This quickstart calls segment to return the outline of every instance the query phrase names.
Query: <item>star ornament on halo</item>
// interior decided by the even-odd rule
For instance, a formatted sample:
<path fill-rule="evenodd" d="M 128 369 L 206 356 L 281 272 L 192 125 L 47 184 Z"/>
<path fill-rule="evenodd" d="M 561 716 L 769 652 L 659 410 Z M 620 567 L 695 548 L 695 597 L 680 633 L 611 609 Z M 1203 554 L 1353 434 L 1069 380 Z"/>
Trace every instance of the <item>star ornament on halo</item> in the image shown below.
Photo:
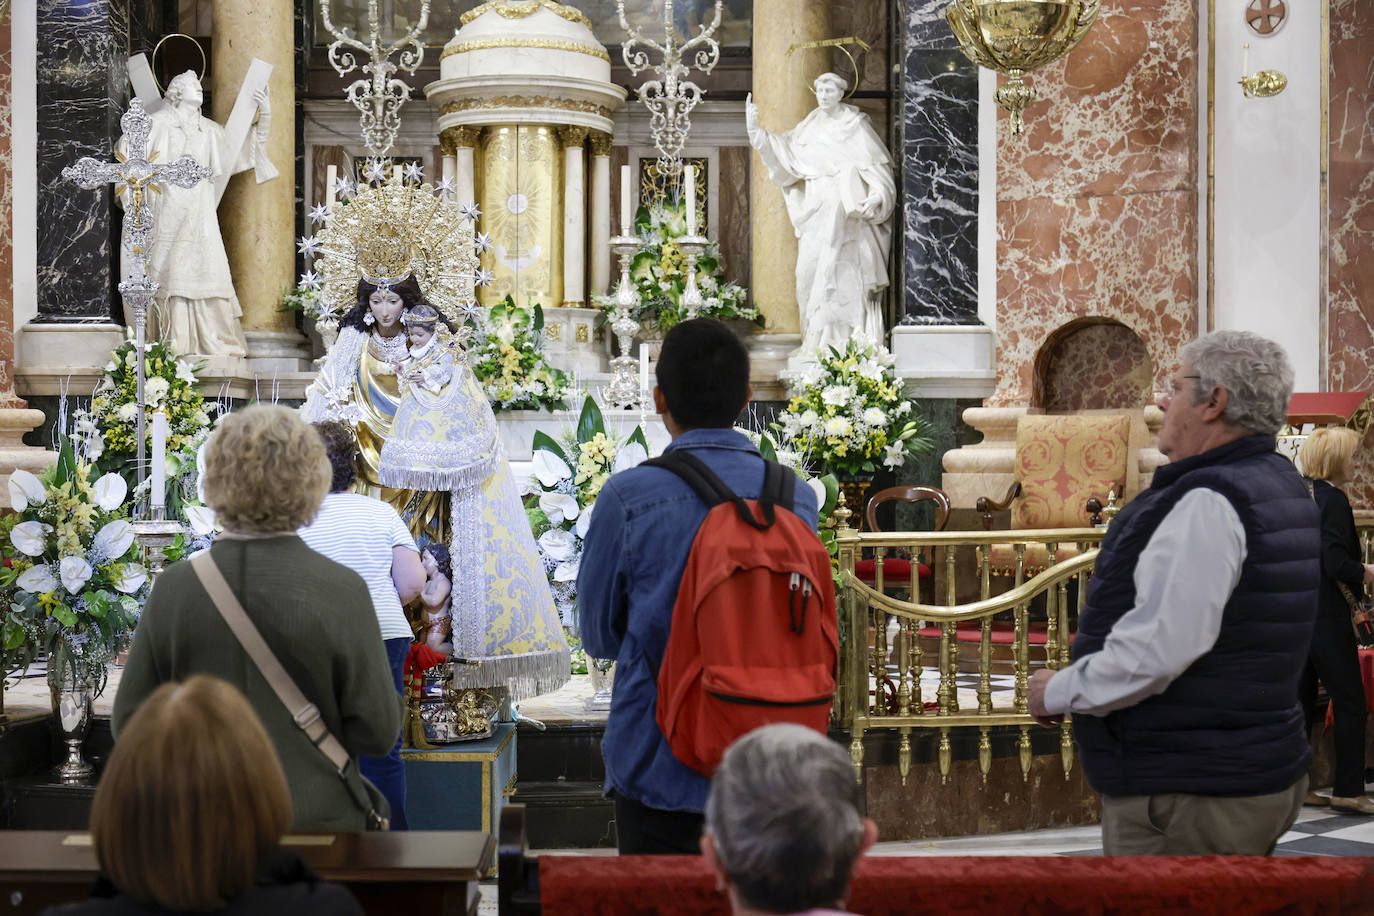
<path fill-rule="evenodd" d="M 341 198 L 346 198 L 352 196 L 355 191 L 353 183 L 345 176 L 341 176 L 336 179 L 335 184 L 336 195 Z"/>
<path fill-rule="evenodd" d="M 434 187 L 434 192 L 442 197 L 451 197 L 453 192 L 454 184 L 452 179 L 445 177 L 440 180 Z"/>
<path fill-rule="evenodd" d="M 372 159 L 367 162 L 365 171 L 365 175 L 368 180 L 372 182 L 384 182 L 387 176 L 387 172 L 386 163 L 380 159 Z"/>
<path fill-rule="evenodd" d="M 312 257 L 319 249 L 319 244 L 317 239 L 313 236 L 302 237 L 298 242 L 298 253 L 305 257 Z"/>
<path fill-rule="evenodd" d="M 459 212 L 462 217 L 475 222 L 480 217 L 481 213 L 480 207 L 475 203 L 464 204 L 459 206 Z"/>
<path fill-rule="evenodd" d="M 409 181 L 412 181 L 418 184 L 423 180 L 423 168 L 419 163 L 411 162 L 405 165 L 403 170 L 404 178 Z"/>
<path fill-rule="evenodd" d="M 474 275 L 474 284 L 477 286 L 488 286 L 494 279 L 494 275 L 491 271 L 484 269 L 478 269 Z"/>
<path fill-rule="evenodd" d="M 474 240 L 475 249 L 478 254 L 485 253 L 491 247 L 492 241 L 490 235 L 484 232 L 480 232 L 475 235 Z"/>
<path fill-rule="evenodd" d="M 319 204 L 312 208 L 309 215 L 312 224 L 317 225 L 326 222 L 330 216 L 329 208 L 323 204 Z"/>
<path fill-rule="evenodd" d="M 300 276 L 299 285 L 302 289 L 313 290 L 320 288 L 322 282 L 318 274 L 312 270 L 308 270 Z"/>

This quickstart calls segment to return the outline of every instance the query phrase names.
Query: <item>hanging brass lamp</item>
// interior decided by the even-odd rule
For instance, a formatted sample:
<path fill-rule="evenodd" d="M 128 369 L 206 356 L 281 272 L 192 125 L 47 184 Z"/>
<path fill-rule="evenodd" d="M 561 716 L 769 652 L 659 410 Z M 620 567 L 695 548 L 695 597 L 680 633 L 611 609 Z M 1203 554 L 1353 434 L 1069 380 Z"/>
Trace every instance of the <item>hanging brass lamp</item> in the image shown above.
<path fill-rule="evenodd" d="M 965 55 L 977 65 L 1003 73 L 1009 79 L 995 91 L 996 104 L 1010 113 L 1010 132 L 1014 137 L 1024 130 L 1022 111 L 1036 100 L 1036 90 L 1022 79 L 1026 72 L 1053 62 L 1078 45 L 1096 19 L 1102 0 L 952 0 L 945 12 L 946 18 Z"/>

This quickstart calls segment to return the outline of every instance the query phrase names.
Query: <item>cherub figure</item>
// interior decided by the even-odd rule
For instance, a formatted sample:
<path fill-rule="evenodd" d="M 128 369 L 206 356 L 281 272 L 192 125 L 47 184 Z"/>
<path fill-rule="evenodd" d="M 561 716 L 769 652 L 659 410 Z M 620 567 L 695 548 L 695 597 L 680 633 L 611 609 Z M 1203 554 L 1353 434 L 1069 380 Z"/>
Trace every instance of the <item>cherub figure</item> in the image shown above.
<path fill-rule="evenodd" d="M 431 649 L 447 656 L 454 652 L 451 637 L 452 622 L 450 601 L 452 569 L 449 551 L 443 544 L 428 544 L 421 553 L 421 561 L 428 578 L 419 600 L 421 605 L 419 638 Z"/>
<path fill-rule="evenodd" d="M 405 328 L 409 348 L 408 355 L 403 361 L 393 364 L 403 388 L 415 384 L 432 394 L 438 395 L 452 379 L 456 360 L 451 348 L 437 335 L 438 323 L 443 320 L 438 311 L 431 305 L 421 304 L 403 313 L 401 321 Z"/>

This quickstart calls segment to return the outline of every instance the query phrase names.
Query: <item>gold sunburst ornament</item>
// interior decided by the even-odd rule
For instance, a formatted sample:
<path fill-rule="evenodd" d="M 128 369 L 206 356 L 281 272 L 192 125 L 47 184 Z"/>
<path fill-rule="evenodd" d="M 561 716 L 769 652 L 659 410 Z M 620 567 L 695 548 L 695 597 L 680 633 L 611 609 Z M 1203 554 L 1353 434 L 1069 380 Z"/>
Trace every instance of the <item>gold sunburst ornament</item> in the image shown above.
<path fill-rule="evenodd" d="M 1003 73 L 1008 79 L 996 92 L 997 105 L 1010 113 L 1010 132 L 1014 137 L 1024 131 L 1023 110 L 1036 100 L 1036 90 L 1022 79 L 1027 72 L 1052 62 L 1076 47 L 1097 18 L 1101 0 L 953 0 L 945 10 L 946 18 L 965 55 L 977 65 Z"/>
<path fill-rule="evenodd" d="M 485 235 L 474 235 L 475 222 L 480 212 L 474 204 L 460 205 L 451 199 L 451 183 L 446 180 L 433 187 L 425 182 L 418 164 L 392 167 L 382 159 L 368 162 L 365 181 L 356 185 L 341 177 L 336 187 L 339 198 L 331 207 L 320 206 L 311 211 L 312 223 L 323 226 L 316 235 L 300 239 L 299 250 L 307 259 L 307 270 L 300 280 L 300 287 L 316 291 L 322 301 L 320 318 L 337 319 L 354 306 L 360 278 L 380 287 L 396 284 L 413 274 L 423 294 L 454 326 L 462 325 L 476 307 L 474 287 L 491 280 L 479 267 L 478 252 L 487 244 Z"/>

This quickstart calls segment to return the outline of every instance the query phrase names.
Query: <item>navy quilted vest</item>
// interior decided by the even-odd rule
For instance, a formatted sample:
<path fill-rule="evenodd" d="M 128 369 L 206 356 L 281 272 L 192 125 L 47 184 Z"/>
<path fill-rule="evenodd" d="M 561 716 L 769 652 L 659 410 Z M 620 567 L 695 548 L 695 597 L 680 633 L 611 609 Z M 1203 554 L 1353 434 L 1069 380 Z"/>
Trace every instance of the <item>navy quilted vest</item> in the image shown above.
<path fill-rule="evenodd" d="M 1249 796 L 1285 790 L 1309 769 L 1311 756 L 1296 692 L 1311 638 L 1317 603 L 1320 540 L 1318 511 L 1293 465 L 1275 452 L 1274 437 L 1252 435 L 1158 469 L 1151 487 L 1131 502 L 1113 522 L 1101 548 L 1072 648 L 1075 661 L 1100 650 L 1115 622 L 1135 605 L 1135 563 L 1159 524 L 1184 493 L 1202 486 L 1224 495 L 1236 510 L 1246 532 L 1246 555 L 1239 582 L 1226 605 L 1216 644 L 1160 694 L 1102 717 L 1074 714 L 1073 725 L 1086 775 L 1097 792 L 1113 795 L 1184 793 L 1217 796 Z"/>

